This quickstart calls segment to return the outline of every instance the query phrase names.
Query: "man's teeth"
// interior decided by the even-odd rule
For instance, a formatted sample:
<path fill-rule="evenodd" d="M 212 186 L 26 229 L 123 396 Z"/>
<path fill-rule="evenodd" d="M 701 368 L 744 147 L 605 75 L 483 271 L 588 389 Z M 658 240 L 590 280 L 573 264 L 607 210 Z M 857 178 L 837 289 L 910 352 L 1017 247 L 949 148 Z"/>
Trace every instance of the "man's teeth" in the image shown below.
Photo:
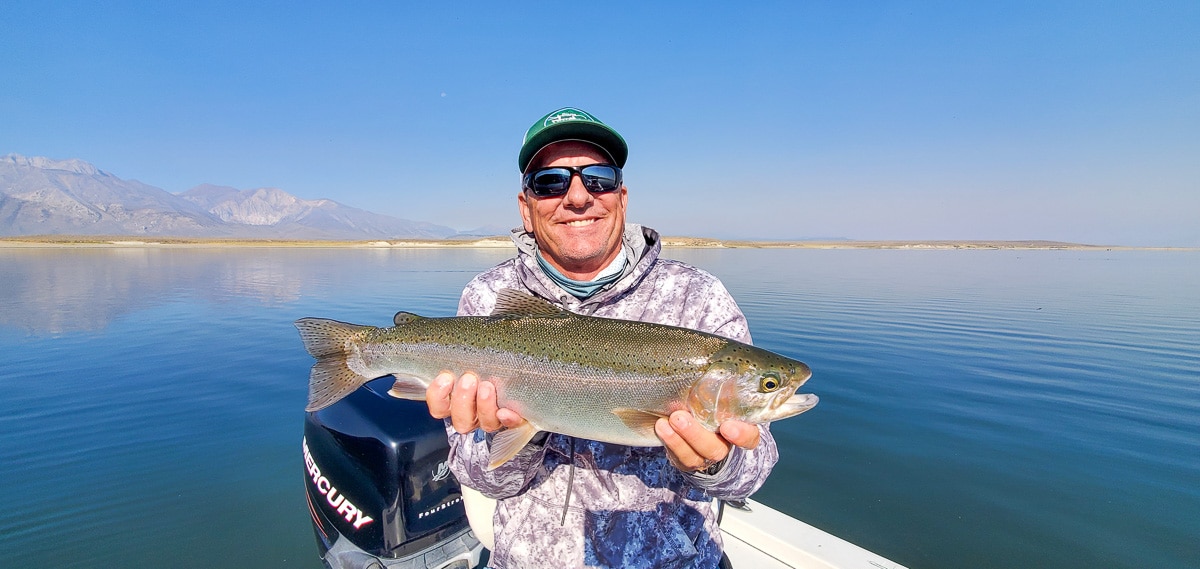
<path fill-rule="evenodd" d="M 593 224 L 592 223 L 596 220 L 592 219 L 588 219 L 584 220 L 580 220 L 572 221 L 567 223 L 568 226 L 577 227 Z"/>

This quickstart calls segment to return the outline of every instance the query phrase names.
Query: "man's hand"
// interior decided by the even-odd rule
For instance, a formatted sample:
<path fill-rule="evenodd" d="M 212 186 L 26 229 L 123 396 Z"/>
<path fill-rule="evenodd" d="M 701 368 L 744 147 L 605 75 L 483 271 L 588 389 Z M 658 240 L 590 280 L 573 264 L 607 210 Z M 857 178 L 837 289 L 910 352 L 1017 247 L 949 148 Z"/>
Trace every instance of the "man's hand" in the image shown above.
<path fill-rule="evenodd" d="M 426 389 L 426 401 L 432 416 L 439 419 L 449 417 L 456 432 L 463 434 L 471 432 L 477 428 L 481 428 L 488 432 L 498 431 L 501 427 L 514 428 L 526 423 L 524 418 L 514 411 L 498 406 L 495 387 L 491 382 L 479 380 L 477 375 L 469 372 L 456 379 L 452 373 L 443 370 Z"/>
<path fill-rule="evenodd" d="M 665 445 L 670 462 L 680 470 L 691 472 L 704 470 L 713 464 L 725 459 L 734 445 L 747 449 L 754 449 L 760 442 L 760 433 L 757 426 L 740 421 L 730 420 L 721 424 L 718 433 L 710 432 L 694 419 L 693 415 L 688 411 L 680 410 L 671 414 L 669 418 L 658 419 L 655 426 L 656 433 Z"/>

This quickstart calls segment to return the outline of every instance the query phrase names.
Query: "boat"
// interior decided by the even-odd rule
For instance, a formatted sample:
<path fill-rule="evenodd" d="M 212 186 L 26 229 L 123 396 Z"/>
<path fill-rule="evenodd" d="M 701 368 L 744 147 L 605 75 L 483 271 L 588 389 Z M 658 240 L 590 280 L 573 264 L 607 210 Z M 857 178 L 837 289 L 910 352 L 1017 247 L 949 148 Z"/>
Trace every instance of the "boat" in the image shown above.
<path fill-rule="evenodd" d="M 319 557 L 329 569 L 472 569 L 485 566 L 492 537 L 490 521 L 495 502 L 458 483 L 447 467 L 448 448 L 443 421 L 430 418 L 423 402 L 398 400 L 386 394 L 394 381 L 387 377 L 371 381 L 340 401 L 321 410 L 306 413 L 302 441 L 306 495 Z M 738 569 L 904 569 L 903 566 L 753 500 L 721 504 L 719 517 L 728 565 Z"/>

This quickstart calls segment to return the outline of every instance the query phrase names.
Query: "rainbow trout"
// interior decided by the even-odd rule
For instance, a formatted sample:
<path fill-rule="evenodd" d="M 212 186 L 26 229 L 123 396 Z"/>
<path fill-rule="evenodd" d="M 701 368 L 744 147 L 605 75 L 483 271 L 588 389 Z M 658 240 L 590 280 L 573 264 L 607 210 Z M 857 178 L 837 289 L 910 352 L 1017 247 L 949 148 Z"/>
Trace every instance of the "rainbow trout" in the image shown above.
<path fill-rule="evenodd" d="M 307 351 L 317 360 L 310 373 L 308 412 L 329 406 L 372 379 L 392 374 L 397 379 L 388 394 L 403 399 L 424 400 L 427 386 L 443 369 L 458 375 L 470 371 L 495 385 L 498 404 L 520 413 L 528 422 L 520 428 L 503 430 L 493 438 L 490 469 L 508 461 L 541 430 L 631 446 L 662 446 L 653 429 L 656 420 L 682 408 L 690 411 L 703 426 L 714 432 L 725 419 L 764 423 L 793 416 L 812 408 L 819 401 L 814 395 L 795 392 L 812 374 L 807 364 L 756 347 L 711 334 L 673 326 L 573 314 L 518 290 L 503 290 L 491 316 L 430 318 L 400 311 L 394 318 L 395 327 L 380 328 L 307 317 L 295 322 Z"/>

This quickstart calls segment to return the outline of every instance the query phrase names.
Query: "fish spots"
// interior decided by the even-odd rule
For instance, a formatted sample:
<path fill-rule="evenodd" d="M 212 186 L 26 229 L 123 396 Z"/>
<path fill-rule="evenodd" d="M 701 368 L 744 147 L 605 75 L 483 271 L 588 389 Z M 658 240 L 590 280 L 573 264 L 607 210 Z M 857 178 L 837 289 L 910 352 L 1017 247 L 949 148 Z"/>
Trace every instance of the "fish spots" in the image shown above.
<path fill-rule="evenodd" d="M 498 401 L 544 405 L 551 409 L 599 408 L 611 420 L 610 408 L 628 406 L 632 387 L 660 400 L 672 401 L 686 397 L 691 384 L 702 377 L 715 382 L 708 400 L 731 399 L 734 391 L 745 389 L 752 392 L 781 391 L 790 383 L 785 368 L 772 364 L 798 362 L 709 333 L 662 324 L 581 315 L 560 311 L 550 315 L 505 313 L 485 316 L 427 317 L 401 312 L 395 319 L 402 324 L 389 328 L 354 327 L 338 345 L 341 358 L 314 365 L 310 406 L 331 404 L 362 384 L 363 380 L 390 374 L 427 383 L 443 369 L 460 374 L 469 370 L 488 377 L 497 387 Z M 575 392 L 547 389 L 547 385 L 569 385 Z M 773 377 L 762 376 L 759 371 L 779 370 Z M 354 325 L 320 324 L 336 328 Z"/>

